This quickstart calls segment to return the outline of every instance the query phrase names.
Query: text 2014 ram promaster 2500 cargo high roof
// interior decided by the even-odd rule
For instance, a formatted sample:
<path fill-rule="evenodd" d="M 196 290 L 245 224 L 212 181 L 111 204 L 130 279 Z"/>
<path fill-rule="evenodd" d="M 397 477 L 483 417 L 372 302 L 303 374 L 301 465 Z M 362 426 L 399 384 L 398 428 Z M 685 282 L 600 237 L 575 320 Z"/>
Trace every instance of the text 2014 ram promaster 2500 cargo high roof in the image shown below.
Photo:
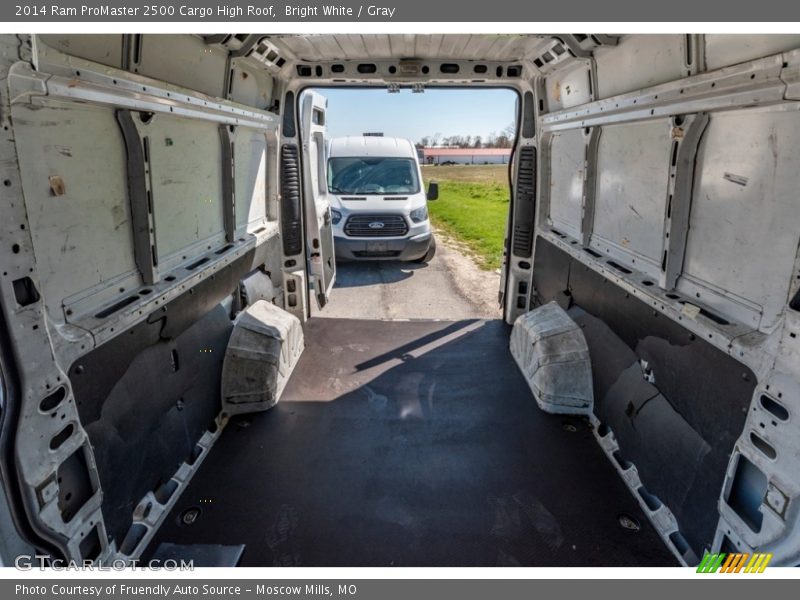
<path fill-rule="evenodd" d="M 766 553 L 774 566 L 800 563 L 800 287 L 798 181 L 800 170 L 800 35 L 724 35 L 101 35 L 4 35 L 0 40 L 0 169 L 2 444 L 2 557 L 5 564 L 26 548 L 66 561 L 202 556 L 211 564 L 276 565 L 696 565 L 706 552 Z M 311 87 L 507 87 L 518 94 L 517 124 L 509 168 L 511 194 L 498 319 L 460 321 L 335 319 L 312 316 L 335 294 L 336 265 L 328 179 L 326 103 Z"/>

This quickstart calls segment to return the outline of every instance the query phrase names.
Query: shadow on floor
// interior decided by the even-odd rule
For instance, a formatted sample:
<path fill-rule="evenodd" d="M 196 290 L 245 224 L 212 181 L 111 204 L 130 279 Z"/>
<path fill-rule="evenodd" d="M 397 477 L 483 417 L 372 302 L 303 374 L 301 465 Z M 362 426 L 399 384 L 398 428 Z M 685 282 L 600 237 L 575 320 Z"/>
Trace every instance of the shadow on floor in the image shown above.
<path fill-rule="evenodd" d="M 427 268 L 429 265 L 411 262 L 391 261 L 366 261 L 362 262 L 354 261 L 337 261 L 337 272 L 335 288 L 347 288 L 396 283 L 407 279 L 413 276 L 415 271 Z"/>

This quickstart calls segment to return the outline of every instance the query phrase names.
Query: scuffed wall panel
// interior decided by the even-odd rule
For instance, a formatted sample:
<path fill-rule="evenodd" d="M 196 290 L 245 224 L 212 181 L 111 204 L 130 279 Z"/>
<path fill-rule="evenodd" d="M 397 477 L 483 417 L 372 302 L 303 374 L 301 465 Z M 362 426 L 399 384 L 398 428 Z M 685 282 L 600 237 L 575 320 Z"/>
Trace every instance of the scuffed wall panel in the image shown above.
<path fill-rule="evenodd" d="M 12 110 L 27 210 L 43 292 L 50 314 L 57 317 L 63 299 L 135 270 L 127 189 L 125 149 L 113 109 L 63 103 L 32 109 L 24 105 L 15 105 Z"/>
<path fill-rule="evenodd" d="M 198 242 L 207 240 L 223 232 L 222 181 L 221 147 L 218 126 L 213 123 L 157 115 L 141 130 L 143 135 L 148 137 L 151 169 L 152 194 L 156 228 L 156 239 L 159 261 L 178 253 Z"/>
<path fill-rule="evenodd" d="M 569 66 L 562 70 L 558 70 L 546 78 L 547 111 L 555 111 L 580 105 L 589 102 L 593 99 L 592 88 L 588 64 L 583 61 Z"/>
<path fill-rule="evenodd" d="M 640 270 L 655 274 L 659 272 L 663 245 L 662 239 L 669 172 L 670 150 L 669 124 L 663 120 L 608 126 L 603 127 L 598 147 L 596 195 L 592 244 L 604 252 L 621 252 L 627 255 L 629 264 Z"/>
<path fill-rule="evenodd" d="M 686 35 L 631 35 L 622 37 L 617 46 L 596 48 L 595 55 L 597 70 L 598 98 L 606 98 L 682 78 L 689 74 L 686 63 Z"/>
<path fill-rule="evenodd" d="M 800 122 L 796 112 L 740 110 L 736 112 L 713 114 L 701 142 L 698 158 L 683 279 L 678 288 L 693 296 L 699 293 L 701 301 L 720 308 L 722 313 L 748 322 L 731 304 L 737 302 L 763 314 L 760 324 L 762 330 L 774 324 L 787 301 L 794 262 L 800 238 L 800 213 L 798 201 L 797 178 L 800 171 Z M 705 290 L 697 290 L 690 283 L 700 284 Z M 728 296 L 720 298 L 706 290 Z"/>
<path fill-rule="evenodd" d="M 41 34 L 37 37 L 48 46 L 69 55 L 82 58 L 115 68 L 123 68 L 123 34 L 95 34 L 91 35 L 62 33 L 64 34 Z"/>
<path fill-rule="evenodd" d="M 271 75 L 259 69 L 240 60 L 231 70 L 229 86 L 229 100 L 255 107 L 262 110 L 268 109 L 272 101 L 273 81 Z"/>
<path fill-rule="evenodd" d="M 148 34 L 140 37 L 140 50 L 133 55 L 139 55 L 139 60 L 131 65 L 131 70 L 137 73 L 204 93 L 211 96 L 225 97 L 225 88 L 227 55 L 224 50 L 206 45 L 201 38 L 188 35 L 170 35 Z"/>
<path fill-rule="evenodd" d="M 235 150 L 234 157 L 235 165 L 236 221 L 237 229 L 252 223 L 257 223 L 265 221 L 267 217 L 267 200 L 266 196 L 267 180 L 267 148 L 266 137 L 263 131 L 257 131 L 239 127 L 233 136 Z"/>
<path fill-rule="evenodd" d="M 583 130 L 569 130 L 554 136 L 551 143 L 550 217 L 553 227 L 578 239 L 581 239 L 581 226 L 585 149 Z"/>
<path fill-rule="evenodd" d="M 706 69 L 711 70 L 795 49 L 800 47 L 800 34 L 788 35 L 764 34 L 760 35 L 731 34 L 705 34 L 705 53 Z"/>

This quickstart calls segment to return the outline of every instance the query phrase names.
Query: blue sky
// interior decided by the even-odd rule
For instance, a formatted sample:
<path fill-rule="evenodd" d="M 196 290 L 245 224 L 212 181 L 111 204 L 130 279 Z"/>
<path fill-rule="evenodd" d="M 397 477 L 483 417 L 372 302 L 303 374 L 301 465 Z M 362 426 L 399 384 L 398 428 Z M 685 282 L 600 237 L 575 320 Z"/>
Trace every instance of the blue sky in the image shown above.
<path fill-rule="evenodd" d="M 432 136 L 438 132 L 443 137 L 455 135 L 473 136 L 480 135 L 485 139 L 491 132 L 500 133 L 515 120 L 516 94 L 509 90 L 443 90 L 427 89 L 424 93 L 416 94 L 403 88 L 400 93 L 390 94 L 384 89 L 320 89 L 315 90 L 328 98 L 327 123 L 329 137 L 359 135 L 365 132 L 383 132 L 386 136 L 407 138 L 417 143 L 423 136 Z"/>

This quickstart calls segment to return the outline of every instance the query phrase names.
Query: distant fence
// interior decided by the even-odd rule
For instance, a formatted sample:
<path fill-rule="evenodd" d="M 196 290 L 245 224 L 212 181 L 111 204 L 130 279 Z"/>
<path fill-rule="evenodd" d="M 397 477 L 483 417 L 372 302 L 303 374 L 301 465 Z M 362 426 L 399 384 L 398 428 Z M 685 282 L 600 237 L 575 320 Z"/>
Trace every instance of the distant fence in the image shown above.
<path fill-rule="evenodd" d="M 507 164 L 510 158 L 511 148 L 424 148 L 420 150 L 420 159 L 425 164 Z"/>

